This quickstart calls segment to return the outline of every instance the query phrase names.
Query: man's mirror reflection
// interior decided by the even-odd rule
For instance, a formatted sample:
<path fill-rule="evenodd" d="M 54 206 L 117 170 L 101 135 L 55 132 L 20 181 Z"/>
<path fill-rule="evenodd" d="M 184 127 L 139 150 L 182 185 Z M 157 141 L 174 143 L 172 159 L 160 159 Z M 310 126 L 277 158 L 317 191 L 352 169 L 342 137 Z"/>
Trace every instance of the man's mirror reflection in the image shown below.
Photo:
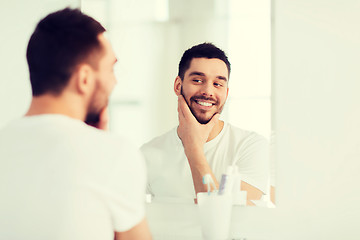
<path fill-rule="evenodd" d="M 143 145 L 141 149 L 146 161 L 148 172 L 148 185 L 147 190 L 154 200 L 158 199 L 171 201 L 173 199 L 196 200 L 196 193 L 207 191 L 207 186 L 203 181 L 203 177 L 209 173 L 215 184 L 210 191 L 218 189 L 222 174 L 226 173 L 229 166 L 236 166 L 241 178 L 240 190 L 247 192 L 247 205 L 254 205 L 253 200 L 269 199 L 270 193 L 270 177 L 269 144 L 266 138 L 252 131 L 243 130 L 229 123 L 219 119 L 228 97 L 231 65 L 224 51 L 210 43 L 203 43 L 192 47 L 184 52 L 179 64 L 177 77 L 174 82 L 174 91 L 178 99 L 178 116 L 179 124 L 168 132 L 151 140 Z"/>

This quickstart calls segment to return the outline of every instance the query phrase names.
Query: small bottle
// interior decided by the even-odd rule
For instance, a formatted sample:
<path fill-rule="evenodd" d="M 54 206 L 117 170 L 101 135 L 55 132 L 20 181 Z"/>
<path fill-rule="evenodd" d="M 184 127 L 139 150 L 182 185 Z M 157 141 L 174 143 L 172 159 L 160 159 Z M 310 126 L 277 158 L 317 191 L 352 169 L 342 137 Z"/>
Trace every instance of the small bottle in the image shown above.
<path fill-rule="evenodd" d="M 232 194 L 233 190 L 233 168 L 232 166 L 228 166 L 225 174 L 223 174 L 221 180 L 219 188 L 219 192 L 218 193 L 219 195 L 228 194 Z"/>

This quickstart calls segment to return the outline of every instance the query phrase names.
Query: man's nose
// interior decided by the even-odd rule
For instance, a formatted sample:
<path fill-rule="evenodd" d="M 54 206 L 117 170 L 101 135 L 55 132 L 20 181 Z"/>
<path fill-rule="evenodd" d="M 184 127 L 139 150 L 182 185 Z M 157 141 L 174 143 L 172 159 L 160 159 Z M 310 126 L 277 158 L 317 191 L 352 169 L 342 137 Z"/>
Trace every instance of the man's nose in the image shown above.
<path fill-rule="evenodd" d="M 207 82 L 208 83 L 203 84 L 201 91 L 201 94 L 204 96 L 213 97 L 213 86 L 212 84 Z"/>

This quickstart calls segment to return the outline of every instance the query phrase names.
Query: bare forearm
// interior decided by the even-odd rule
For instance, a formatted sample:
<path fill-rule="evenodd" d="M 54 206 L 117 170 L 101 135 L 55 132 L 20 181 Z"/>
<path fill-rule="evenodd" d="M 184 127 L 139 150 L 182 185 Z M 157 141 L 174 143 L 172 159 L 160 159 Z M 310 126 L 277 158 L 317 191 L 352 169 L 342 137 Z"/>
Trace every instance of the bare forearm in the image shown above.
<path fill-rule="evenodd" d="M 149 228 L 148 224 L 145 218 L 141 221 L 141 222 L 129 230 L 124 232 L 115 232 L 115 240 L 152 240 L 152 237 Z"/>
<path fill-rule="evenodd" d="M 249 206 L 256 205 L 250 200 L 258 200 L 262 197 L 263 193 L 260 190 L 253 186 L 243 181 L 241 183 L 241 190 L 243 191 L 247 191 L 247 205 L 251 205 Z"/>
<path fill-rule="evenodd" d="M 219 114 L 215 114 L 207 124 L 201 124 L 196 120 L 194 116 L 191 112 L 183 96 L 179 94 L 178 103 L 178 107 L 179 125 L 177 129 L 177 133 L 183 144 L 186 156 L 188 160 L 191 169 L 195 191 L 197 195 L 198 192 L 207 192 L 207 185 L 205 186 L 202 181 L 203 176 L 207 174 L 211 175 L 214 181 L 217 188 L 218 188 L 218 183 L 205 157 L 204 152 L 204 145 L 209 139 L 210 134 L 213 130 L 215 125 L 221 126 L 221 124 L 218 119 L 219 119 Z M 217 130 L 214 136 L 216 136 L 221 130 Z"/>
<path fill-rule="evenodd" d="M 205 192 L 209 189 L 207 189 L 207 185 L 204 185 L 202 179 L 204 175 L 209 174 L 211 175 L 215 183 L 216 188 L 218 189 L 219 184 L 210 167 L 207 161 L 203 152 L 204 151 L 198 150 L 194 150 L 190 151 L 186 151 L 186 156 L 187 156 L 191 171 L 195 190 L 196 194 L 199 192 Z M 212 190 L 214 190 L 212 186 L 211 185 Z"/>

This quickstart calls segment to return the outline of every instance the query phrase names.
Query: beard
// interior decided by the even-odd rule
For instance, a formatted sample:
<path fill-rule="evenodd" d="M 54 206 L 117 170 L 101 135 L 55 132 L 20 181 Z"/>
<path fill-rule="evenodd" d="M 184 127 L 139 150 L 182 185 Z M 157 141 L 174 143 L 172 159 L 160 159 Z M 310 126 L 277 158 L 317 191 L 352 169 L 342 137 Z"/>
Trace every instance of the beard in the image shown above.
<path fill-rule="evenodd" d="M 85 122 L 86 123 L 93 126 L 96 126 L 100 120 L 100 115 L 104 108 L 106 108 L 108 104 L 108 99 L 106 99 L 106 100 L 100 97 L 100 95 L 99 90 L 95 90 L 90 100 L 90 101 L 86 115 Z M 97 89 L 99 88 L 98 84 L 95 89 Z"/>
<path fill-rule="evenodd" d="M 181 86 L 181 91 L 180 93 L 184 98 L 191 112 L 196 119 L 200 124 L 207 124 L 213 118 L 214 114 L 215 116 L 218 112 L 220 115 L 222 111 L 225 103 L 224 104 L 220 106 L 219 107 L 219 102 L 215 99 L 210 97 L 206 97 L 201 95 L 196 96 L 192 96 L 189 100 L 189 103 L 188 101 L 185 95 L 184 95 L 182 87 Z M 218 109 L 211 116 L 207 118 L 203 116 L 200 115 L 202 114 L 197 114 L 197 113 L 191 105 L 190 103 L 192 102 L 196 102 L 198 100 L 209 100 L 213 102 L 214 102 L 214 106 L 218 106 Z M 207 112 L 204 110 L 200 110 L 200 113 L 204 114 Z"/>
<path fill-rule="evenodd" d="M 96 125 L 100 120 L 100 112 L 88 112 L 86 116 L 85 123 L 89 125 L 96 126 Z"/>

